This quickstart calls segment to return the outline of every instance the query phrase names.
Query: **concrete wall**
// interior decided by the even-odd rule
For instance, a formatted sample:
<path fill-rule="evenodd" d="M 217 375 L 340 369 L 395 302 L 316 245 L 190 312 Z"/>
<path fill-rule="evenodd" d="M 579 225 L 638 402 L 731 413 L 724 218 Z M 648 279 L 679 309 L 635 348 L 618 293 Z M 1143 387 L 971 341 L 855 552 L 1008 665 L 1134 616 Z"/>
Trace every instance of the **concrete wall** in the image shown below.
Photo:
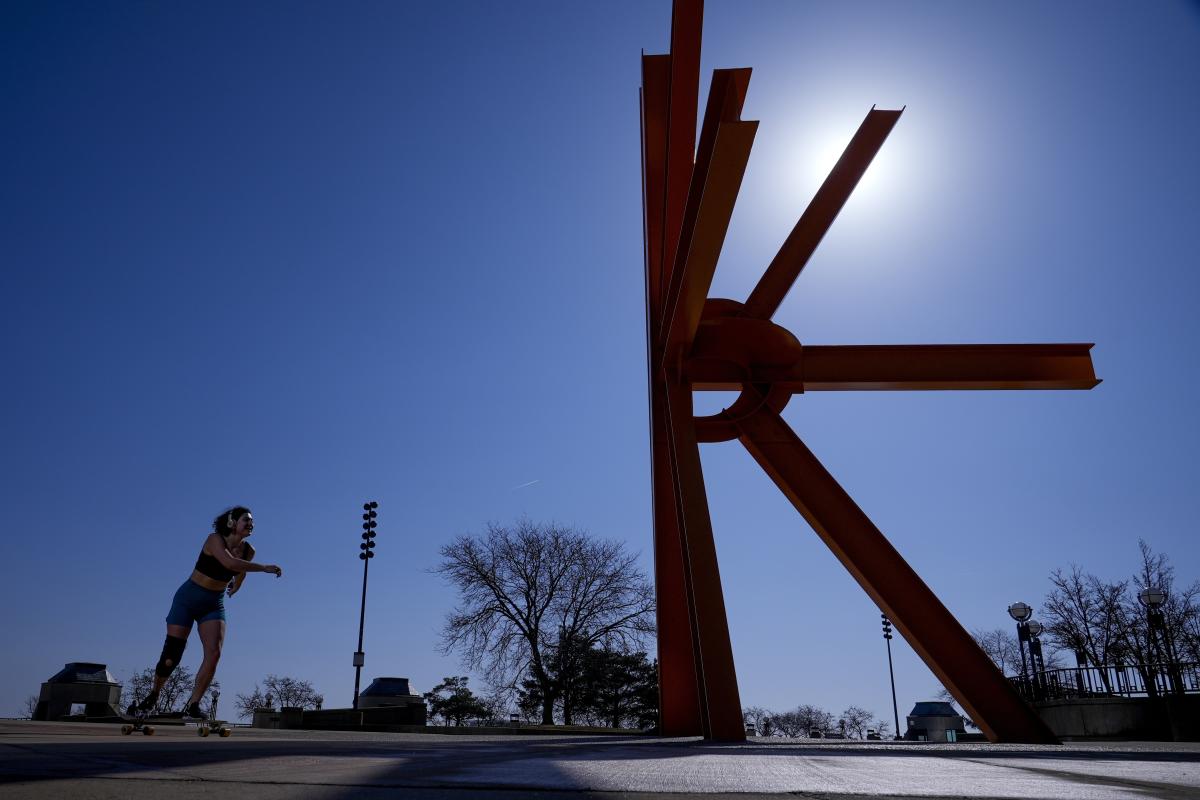
<path fill-rule="evenodd" d="M 384 726 L 424 727 L 426 723 L 426 707 L 419 697 L 417 702 L 411 704 L 376 707 L 356 710 L 350 709 L 302 710 L 298 708 L 259 709 L 254 712 L 253 727 L 291 729 L 351 730 Z"/>
<path fill-rule="evenodd" d="M 1119 739 L 1153 741 L 1200 741 L 1200 695 L 1185 695 L 1162 698 L 1140 698 L 1108 697 L 1042 701 L 1034 705 L 1042 718 L 1056 735 L 1063 739 Z"/>

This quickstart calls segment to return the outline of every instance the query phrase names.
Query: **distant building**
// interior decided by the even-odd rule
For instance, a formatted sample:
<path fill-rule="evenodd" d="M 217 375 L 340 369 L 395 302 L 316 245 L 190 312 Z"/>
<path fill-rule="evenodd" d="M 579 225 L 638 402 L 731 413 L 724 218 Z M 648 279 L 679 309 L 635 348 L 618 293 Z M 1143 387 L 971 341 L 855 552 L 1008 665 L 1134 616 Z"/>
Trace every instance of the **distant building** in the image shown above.
<path fill-rule="evenodd" d="M 955 742 L 965 731 L 963 718 L 948 701 L 920 701 L 915 704 L 913 709 L 906 718 L 908 726 L 903 739 L 911 741 Z"/>
<path fill-rule="evenodd" d="M 70 716 L 74 705 L 83 704 L 85 717 L 115 717 L 119 715 L 120 687 L 104 664 L 91 662 L 70 662 L 61 670 L 42 684 L 38 702 L 32 716 L 34 720 L 58 720 Z"/>

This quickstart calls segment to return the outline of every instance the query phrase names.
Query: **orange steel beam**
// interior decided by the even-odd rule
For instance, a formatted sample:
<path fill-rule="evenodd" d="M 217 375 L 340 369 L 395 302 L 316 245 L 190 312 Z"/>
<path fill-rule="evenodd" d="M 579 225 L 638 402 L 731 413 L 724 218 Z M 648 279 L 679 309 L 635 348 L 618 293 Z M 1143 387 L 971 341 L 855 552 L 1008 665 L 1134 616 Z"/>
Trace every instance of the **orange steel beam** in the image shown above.
<path fill-rule="evenodd" d="M 660 697 L 659 729 L 664 736 L 704 735 L 706 715 L 701 706 L 701 671 L 698 666 L 694 639 L 698 638 L 698 632 L 694 630 L 690 586 L 691 572 L 685 565 L 684 542 L 680 523 L 670 438 L 666 413 L 666 391 L 661 377 L 652 377 L 652 430 L 651 465 L 652 473 L 657 639 Z"/>
<path fill-rule="evenodd" d="M 677 247 L 694 157 L 703 10 L 702 0 L 676 0 L 673 6 L 667 106 L 667 146 L 664 177 L 665 187 L 663 268 L 662 286 L 668 286 Z"/>
<path fill-rule="evenodd" d="M 664 338 L 664 358 L 676 360 L 689 349 L 697 329 L 749 157 L 758 122 L 739 120 L 751 70 L 716 70 L 714 75 L 681 228 L 669 290 L 666 294 L 660 331 Z"/>
<path fill-rule="evenodd" d="M 1056 738 L 951 614 L 778 414 L 765 407 L 756 413 L 736 423 L 741 432 L 740 441 L 882 611 L 887 614 L 910 645 L 990 739 L 1009 742 L 1056 743 Z"/>
<path fill-rule="evenodd" d="M 649 322 L 661 316 L 662 298 L 664 233 L 666 198 L 667 111 L 670 74 L 670 57 L 665 55 L 644 55 L 642 59 L 643 86 L 641 96 L 643 195 L 646 286 Z M 653 342 L 656 336 L 650 336 L 647 342 Z"/>
<path fill-rule="evenodd" d="M 705 342 L 701 337 L 684 369 L 687 378 L 698 391 L 740 391 L 744 382 L 770 383 L 795 393 L 817 391 L 868 390 L 968 390 L 1090 389 L 1099 384 L 1090 355 L 1092 344 L 998 344 L 803 346 L 800 359 L 789 366 L 752 365 L 747 369 L 728 362 L 704 358 Z"/>
<path fill-rule="evenodd" d="M 849 197 L 903 111 L 877 110 L 873 108 L 867 115 L 849 144 L 804 212 L 746 301 L 742 315 L 762 319 L 771 318 Z"/>
<path fill-rule="evenodd" d="M 665 376 L 660 368 L 664 334 L 661 327 L 693 166 L 698 95 L 702 3 L 697 0 L 677 0 L 673 8 L 670 55 L 643 55 L 643 88 L 641 96 L 644 222 L 646 250 L 648 385 L 650 399 L 651 465 L 654 494 L 654 550 L 660 701 L 659 727 L 664 736 L 710 735 L 699 649 L 691 581 L 692 571 L 682 527 L 682 507 L 668 414 Z"/>
<path fill-rule="evenodd" d="M 660 701 L 659 727 L 664 736 L 701 735 L 703 728 L 690 611 L 681 532 L 679 528 L 665 406 L 665 389 L 658 386 L 663 380 L 653 369 L 648 376 L 650 393 L 651 467 L 653 488 L 654 560 Z M 666 55 L 644 55 L 642 102 L 643 179 L 648 365 L 657 362 L 654 345 L 659 339 L 657 327 L 662 314 L 664 269 L 663 261 L 666 196 L 666 163 L 670 74 L 670 57 Z"/>
<path fill-rule="evenodd" d="M 704 484 L 698 444 L 692 418 L 692 392 L 687 384 L 668 381 L 665 387 L 665 401 L 670 432 L 670 454 L 675 480 L 675 493 L 683 547 L 691 626 L 697 673 L 703 737 L 719 741 L 745 741 L 745 730 L 715 547 Z"/>

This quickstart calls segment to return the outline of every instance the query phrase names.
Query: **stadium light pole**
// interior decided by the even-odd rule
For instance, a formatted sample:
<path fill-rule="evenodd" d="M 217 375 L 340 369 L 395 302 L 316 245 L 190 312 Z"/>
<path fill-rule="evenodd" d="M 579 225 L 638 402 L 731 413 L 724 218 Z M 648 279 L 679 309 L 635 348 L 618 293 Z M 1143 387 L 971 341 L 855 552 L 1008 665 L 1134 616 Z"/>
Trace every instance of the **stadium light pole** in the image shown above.
<path fill-rule="evenodd" d="M 892 625 L 886 614 L 881 613 L 883 634 L 887 648 L 889 668 L 889 674 L 892 696 L 895 728 L 894 739 L 900 739 L 901 735 L 899 731 L 898 712 L 894 679 L 893 663 L 890 642 L 892 638 Z"/>
<path fill-rule="evenodd" d="M 354 694 L 352 708 L 357 710 L 359 703 L 359 697 L 361 670 L 365 662 L 365 654 L 363 650 L 363 639 L 369 560 L 374 557 L 376 519 L 378 504 L 375 500 L 363 504 L 363 530 L 359 556 L 363 563 L 364 568 L 357 649 L 353 655 L 353 661 L 355 668 L 355 677 Z"/>

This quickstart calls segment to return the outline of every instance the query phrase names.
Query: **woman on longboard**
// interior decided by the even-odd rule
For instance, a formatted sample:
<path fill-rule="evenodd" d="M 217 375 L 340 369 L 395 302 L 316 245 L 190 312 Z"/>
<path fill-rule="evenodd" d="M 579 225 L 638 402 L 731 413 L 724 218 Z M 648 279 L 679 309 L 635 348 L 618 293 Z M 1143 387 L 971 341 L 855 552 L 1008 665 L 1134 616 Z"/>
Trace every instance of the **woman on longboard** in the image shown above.
<path fill-rule="evenodd" d="M 247 540 L 255 525 L 249 508 L 236 506 L 223 512 L 214 520 L 213 531 L 206 539 L 191 576 L 177 591 L 166 619 L 166 640 L 156 668 L 153 688 L 146 698 L 128 708 L 131 715 L 155 709 L 161 687 L 176 667 L 184 650 L 194 621 L 199 623 L 199 635 L 204 649 L 202 665 L 196 674 L 193 691 L 183 716 L 204 719 L 199 702 L 212 681 L 221 652 L 226 627 L 224 601 L 226 590 L 231 597 L 238 591 L 248 572 L 269 572 L 280 578 L 282 571 L 278 565 L 253 563 L 254 549 Z"/>

